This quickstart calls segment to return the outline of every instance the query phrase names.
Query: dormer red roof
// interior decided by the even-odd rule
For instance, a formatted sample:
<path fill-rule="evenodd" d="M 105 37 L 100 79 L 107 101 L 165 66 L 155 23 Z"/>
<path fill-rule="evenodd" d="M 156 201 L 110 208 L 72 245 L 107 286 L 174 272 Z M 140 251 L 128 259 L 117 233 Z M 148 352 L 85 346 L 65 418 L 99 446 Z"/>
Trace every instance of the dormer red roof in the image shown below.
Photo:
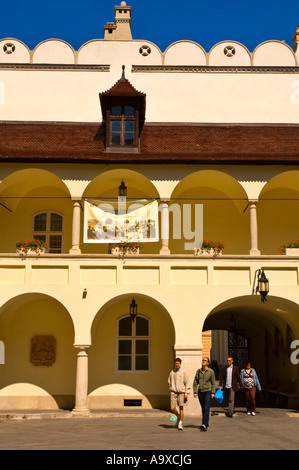
<path fill-rule="evenodd" d="M 124 65 L 123 67 L 123 72 L 122 76 L 110 89 L 105 92 L 100 93 L 100 97 L 104 96 L 108 96 L 112 97 L 113 96 L 117 97 L 121 96 L 136 97 L 146 97 L 146 94 L 141 92 L 137 91 L 129 81 L 125 78 L 124 73 Z"/>
<path fill-rule="evenodd" d="M 115 104 L 120 100 L 125 100 L 133 104 L 133 106 L 138 107 L 139 111 L 140 120 L 141 124 L 145 121 L 145 116 L 146 94 L 138 91 L 135 89 L 128 79 L 125 78 L 124 70 L 125 70 L 123 65 L 122 77 L 108 90 L 99 94 L 102 111 L 103 119 L 104 121 L 106 117 L 106 110 L 110 107 L 112 103 Z"/>

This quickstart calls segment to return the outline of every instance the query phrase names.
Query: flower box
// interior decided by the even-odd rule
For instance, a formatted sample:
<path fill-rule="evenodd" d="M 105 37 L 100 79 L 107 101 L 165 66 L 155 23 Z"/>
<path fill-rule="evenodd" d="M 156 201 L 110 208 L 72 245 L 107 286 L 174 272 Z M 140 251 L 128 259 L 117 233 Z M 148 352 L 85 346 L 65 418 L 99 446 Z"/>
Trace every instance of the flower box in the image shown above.
<path fill-rule="evenodd" d="M 194 248 L 194 256 L 208 255 L 213 256 L 218 256 L 223 254 L 223 250 L 226 244 L 222 242 L 209 239 L 205 239 L 195 247 Z"/>
<path fill-rule="evenodd" d="M 119 246 L 114 246 L 116 247 L 110 247 L 108 248 L 108 252 L 109 254 L 121 256 L 121 255 L 126 254 L 132 255 L 141 253 L 140 252 L 140 247 L 129 247 L 123 248 Z"/>
<path fill-rule="evenodd" d="M 285 245 L 280 245 L 282 246 L 278 247 L 278 254 L 292 256 L 298 256 L 299 254 L 299 238 L 298 240 L 290 242 L 289 243 Z"/>
<path fill-rule="evenodd" d="M 139 254 L 141 249 L 144 245 L 139 242 L 114 242 L 116 243 L 111 243 L 107 245 L 107 250 L 108 254 L 116 255 L 122 257 L 123 257 L 128 254 L 129 255 L 137 255 Z"/>
<path fill-rule="evenodd" d="M 299 248 L 286 248 L 285 250 L 285 254 L 288 256 L 299 256 Z"/>
<path fill-rule="evenodd" d="M 211 256 L 220 256 L 223 254 L 222 251 L 218 252 L 218 251 L 211 248 L 209 249 L 194 248 L 194 256 L 208 255 Z"/>
<path fill-rule="evenodd" d="M 21 240 L 19 240 L 16 244 L 16 251 L 22 255 L 26 256 L 29 255 L 39 255 L 45 252 L 49 247 L 48 243 L 45 242 L 37 239 L 27 239 L 27 241 Z"/>

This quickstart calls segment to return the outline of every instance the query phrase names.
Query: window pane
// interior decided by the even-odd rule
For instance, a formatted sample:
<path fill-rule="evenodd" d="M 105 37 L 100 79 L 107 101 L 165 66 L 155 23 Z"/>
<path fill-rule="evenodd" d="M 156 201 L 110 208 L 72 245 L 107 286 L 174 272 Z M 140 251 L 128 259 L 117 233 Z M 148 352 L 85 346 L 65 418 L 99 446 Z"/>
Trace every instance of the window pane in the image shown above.
<path fill-rule="evenodd" d="M 121 114 L 121 106 L 112 106 L 111 111 L 111 116 L 120 116 Z"/>
<path fill-rule="evenodd" d="M 131 370 L 131 357 L 129 356 L 119 356 L 118 365 L 118 370 Z"/>
<path fill-rule="evenodd" d="M 149 361 L 148 356 L 138 356 L 136 357 L 135 366 L 135 370 L 148 370 L 149 368 Z"/>
<path fill-rule="evenodd" d="M 120 132 L 121 130 L 121 121 L 111 121 L 111 128 L 112 132 Z"/>
<path fill-rule="evenodd" d="M 38 234 L 33 234 L 33 238 L 37 240 L 41 240 L 40 241 L 46 242 L 46 235 Z"/>
<path fill-rule="evenodd" d="M 119 354 L 131 354 L 132 348 L 132 344 L 131 340 L 119 340 Z"/>
<path fill-rule="evenodd" d="M 148 340 L 136 340 L 136 354 L 148 354 L 149 352 L 149 344 Z"/>
<path fill-rule="evenodd" d="M 134 138 L 133 134 L 129 133 L 131 134 L 125 134 L 124 137 L 124 141 L 125 145 L 133 145 L 134 143 Z"/>
<path fill-rule="evenodd" d="M 125 116 L 134 116 L 135 112 L 135 108 L 131 106 L 125 106 L 124 111 Z"/>
<path fill-rule="evenodd" d="M 54 213 L 51 213 L 50 222 L 50 230 L 53 231 L 62 231 L 62 216 L 59 215 Z"/>
<path fill-rule="evenodd" d="M 119 336 L 132 336 L 132 322 L 130 317 L 125 317 L 119 321 Z"/>
<path fill-rule="evenodd" d="M 130 132 L 134 133 L 134 121 L 125 121 L 125 132 Z"/>
<path fill-rule="evenodd" d="M 111 133 L 111 144 L 116 145 L 120 145 L 120 134 L 113 133 L 112 135 Z"/>
<path fill-rule="evenodd" d="M 149 323 L 147 319 L 140 317 L 136 317 L 136 336 L 149 336 Z"/>
<path fill-rule="evenodd" d="M 50 253 L 61 253 L 62 243 L 62 236 L 60 235 L 50 235 L 49 240 L 50 249 L 49 250 Z"/>
<path fill-rule="evenodd" d="M 39 214 L 34 217 L 34 231 L 46 231 L 47 213 L 41 213 L 43 214 Z"/>

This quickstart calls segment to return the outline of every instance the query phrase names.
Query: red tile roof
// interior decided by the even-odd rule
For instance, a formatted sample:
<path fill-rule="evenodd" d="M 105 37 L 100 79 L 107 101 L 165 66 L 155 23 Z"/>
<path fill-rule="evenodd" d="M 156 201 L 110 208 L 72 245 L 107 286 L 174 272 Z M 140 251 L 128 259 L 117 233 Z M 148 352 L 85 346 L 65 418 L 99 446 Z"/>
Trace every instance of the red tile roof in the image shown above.
<path fill-rule="evenodd" d="M 282 163 L 286 164 L 299 163 L 299 125 L 251 125 L 179 124 L 160 123 L 144 124 L 140 139 L 140 153 L 105 153 L 103 125 L 94 123 L 25 123 L 3 122 L 0 125 L 0 161 L 73 162 L 95 162 L 112 163 L 116 162 L 165 163 L 169 162 L 180 163 L 252 163 L 259 164 Z"/>
<path fill-rule="evenodd" d="M 140 96 L 144 97 L 146 96 L 144 93 L 137 91 L 129 81 L 125 78 L 121 78 L 108 90 L 105 92 L 100 93 L 100 96 L 106 95 L 119 97 L 119 96 L 123 97 L 130 96 Z"/>

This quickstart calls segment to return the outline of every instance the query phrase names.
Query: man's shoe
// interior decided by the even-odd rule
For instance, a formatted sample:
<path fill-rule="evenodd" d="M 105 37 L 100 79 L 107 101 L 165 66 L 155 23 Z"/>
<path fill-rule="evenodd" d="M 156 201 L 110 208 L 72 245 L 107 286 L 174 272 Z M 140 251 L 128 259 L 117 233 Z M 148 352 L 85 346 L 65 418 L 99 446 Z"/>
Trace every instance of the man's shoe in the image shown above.
<path fill-rule="evenodd" d="M 255 416 L 255 412 L 250 413 L 253 415 L 251 416 Z"/>
<path fill-rule="evenodd" d="M 178 430 L 183 430 L 183 427 L 182 422 L 179 422 L 178 426 Z"/>
<path fill-rule="evenodd" d="M 206 430 L 207 432 L 207 428 L 206 425 L 203 424 L 201 427 L 201 430 L 205 432 Z"/>

